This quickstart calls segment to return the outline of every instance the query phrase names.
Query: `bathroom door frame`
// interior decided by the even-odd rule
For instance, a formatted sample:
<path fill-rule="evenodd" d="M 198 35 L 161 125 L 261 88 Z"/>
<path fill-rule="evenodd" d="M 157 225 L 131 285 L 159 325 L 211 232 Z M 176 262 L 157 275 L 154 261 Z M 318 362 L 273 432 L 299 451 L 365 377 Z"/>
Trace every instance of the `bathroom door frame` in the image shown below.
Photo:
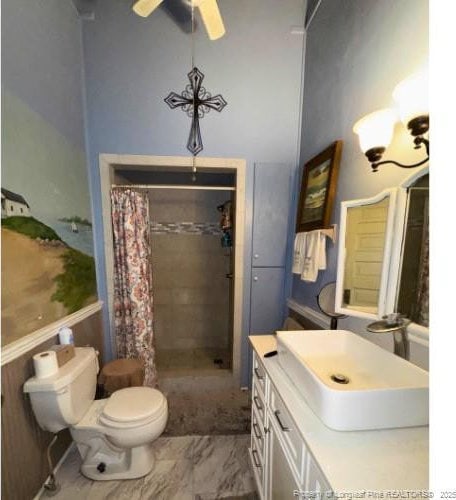
<path fill-rule="evenodd" d="M 115 170 L 150 170 L 159 169 L 163 171 L 191 171 L 193 164 L 199 172 L 222 173 L 235 173 L 235 225 L 233 247 L 234 251 L 233 294 L 232 371 L 233 385 L 240 387 L 241 381 L 241 353 L 244 279 L 245 205 L 246 160 L 237 158 L 223 158 L 137 155 L 99 154 L 99 159 L 104 245 L 105 267 L 107 291 L 107 296 L 112 352 L 116 352 L 116 346 L 114 334 L 113 307 L 114 288 L 113 283 L 114 256 L 112 243 L 113 239 L 111 216 L 110 188 L 115 182 Z"/>

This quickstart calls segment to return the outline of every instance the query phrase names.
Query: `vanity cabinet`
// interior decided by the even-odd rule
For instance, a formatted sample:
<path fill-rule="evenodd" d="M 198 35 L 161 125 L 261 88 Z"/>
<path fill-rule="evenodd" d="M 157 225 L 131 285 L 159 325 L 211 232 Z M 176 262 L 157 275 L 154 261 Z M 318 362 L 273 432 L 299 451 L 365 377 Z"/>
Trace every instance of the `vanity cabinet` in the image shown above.
<path fill-rule="evenodd" d="M 267 463 L 269 466 L 269 489 L 270 493 L 267 498 L 285 500 L 290 500 L 298 498 L 296 492 L 300 490 L 300 483 L 297 479 L 294 473 L 285 449 L 281 443 L 278 431 L 271 425 L 269 444 L 269 453 L 267 459 Z"/>
<path fill-rule="evenodd" d="M 330 492 L 332 491 L 322 472 L 320 470 L 314 459 L 309 455 L 308 457 L 306 471 L 306 480 L 305 491 L 315 492 L 317 494 L 314 498 L 330 498 L 331 496 Z"/>
<path fill-rule="evenodd" d="M 278 350 L 277 336 L 272 335 L 249 336 L 253 348 L 252 365 L 252 423 L 250 460 L 259 495 L 262 500 L 281 500 L 289 498 L 320 500 L 335 498 L 341 492 L 378 491 L 423 491 L 429 489 L 429 426 L 422 426 L 354 431 L 338 431 L 326 426 L 312 409 L 298 387 L 299 375 L 293 374 L 288 364 L 279 362 L 278 356 L 265 357 L 266 353 Z"/>
<path fill-rule="evenodd" d="M 283 500 L 299 498 L 309 498 L 303 492 L 325 494 L 331 490 L 328 482 L 307 448 L 305 441 L 269 375 L 257 353 L 253 351 L 252 394 L 252 417 L 250 459 L 258 492 L 262 500 Z"/>

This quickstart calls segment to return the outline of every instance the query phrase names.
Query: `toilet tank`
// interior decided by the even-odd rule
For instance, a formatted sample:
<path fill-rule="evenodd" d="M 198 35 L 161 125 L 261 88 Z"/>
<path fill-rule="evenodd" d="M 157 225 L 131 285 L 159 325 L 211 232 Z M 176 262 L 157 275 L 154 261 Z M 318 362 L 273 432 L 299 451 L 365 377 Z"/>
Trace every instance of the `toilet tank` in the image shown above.
<path fill-rule="evenodd" d="M 91 347 L 75 347 L 75 357 L 60 367 L 57 373 L 49 377 L 41 378 L 33 377 L 26 381 L 23 388 L 24 392 L 29 393 L 33 411 L 38 423 L 42 429 L 55 433 L 80 421 L 94 400 L 96 389 L 98 368 L 98 360 L 96 351 Z"/>

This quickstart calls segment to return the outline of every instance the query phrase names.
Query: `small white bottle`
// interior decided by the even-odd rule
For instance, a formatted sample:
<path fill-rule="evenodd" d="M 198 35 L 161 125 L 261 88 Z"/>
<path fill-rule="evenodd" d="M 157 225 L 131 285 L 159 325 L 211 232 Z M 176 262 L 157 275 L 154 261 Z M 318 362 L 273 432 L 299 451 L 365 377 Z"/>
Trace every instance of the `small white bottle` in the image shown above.
<path fill-rule="evenodd" d="M 60 344 L 74 344 L 74 339 L 72 330 L 68 327 L 61 327 L 58 332 Z"/>

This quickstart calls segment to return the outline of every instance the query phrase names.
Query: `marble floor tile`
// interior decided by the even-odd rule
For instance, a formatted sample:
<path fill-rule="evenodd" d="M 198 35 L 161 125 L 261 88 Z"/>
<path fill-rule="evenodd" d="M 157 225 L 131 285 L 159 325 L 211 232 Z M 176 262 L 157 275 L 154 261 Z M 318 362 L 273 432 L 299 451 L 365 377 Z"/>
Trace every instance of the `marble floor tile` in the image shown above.
<path fill-rule="evenodd" d="M 53 499 L 58 500 L 77 500 L 86 498 L 94 481 L 92 481 L 84 477 L 80 472 L 80 468 L 82 461 L 79 453 L 76 447 L 73 447 L 67 456 L 65 460 L 55 475 L 57 483 L 60 485 L 61 489 L 56 495 L 52 496 Z M 51 498 L 45 491 L 41 497 L 42 499 Z"/>
<path fill-rule="evenodd" d="M 62 489 L 53 498 L 57 500 L 193 500 L 212 500 L 224 498 L 241 498 L 247 500 L 254 499 L 253 493 L 255 489 L 248 461 L 249 435 L 240 435 L 220 436 L 194 436 L 160 437 L 154 443 L 155 463 L 151 472 L 145 477 L 133 480 L 115 481 L 93 481 L 86 478 L 80 473 L 81 458 L 76 448 L 72 449 L 56 474 L 57 480 Z M 51 498 L 43 493 L 42 499 Z"/>
<path fill-rule="evenodd" d="M 193 459 L 194 471 L 194 492 L 199 495 L 208 493 L 215 494 L 219 497 L 240 495 L 251 492 L 255 489 L 248 461 L 247 449 L 249 436 L 234 436 L 203 436 L 195 443 Z"/>
<path fill-rule="evenodd" d="M 217 495 L 217 493 L 209 493 L 195 496 L 194 500 L 260 500 L 259 496 L 255 492 L 251 492 L 245 494 L 233 496 L 230 494 L 222 494 L 222 496 Z"/>
<path fill-rule="evenodd" d="M 194 500 L 193 487 L 193 465 L 191 460 L 185 459 L 179 460 L 160 460 L 156 462 L 153 469 L 145 479 L 141 492 L 141 498 L 144 500 Z"/>
<path fill-rule="evenodd" d="M 115 481 L 94 481 L 85 499 L 90 500 L 142 500 L 141 492 L 144 485 L 145 478 L 140 478 L 138 479 Z"/>
<path fill-rule="evenodd" d="M 193 455 L 193 448 L 196 437 L 192 436 L 177 436 L 175 437 L 159 437 L 153 444 L 154 451 L 156 460 L 168 460 L 191 459 Z"/>

